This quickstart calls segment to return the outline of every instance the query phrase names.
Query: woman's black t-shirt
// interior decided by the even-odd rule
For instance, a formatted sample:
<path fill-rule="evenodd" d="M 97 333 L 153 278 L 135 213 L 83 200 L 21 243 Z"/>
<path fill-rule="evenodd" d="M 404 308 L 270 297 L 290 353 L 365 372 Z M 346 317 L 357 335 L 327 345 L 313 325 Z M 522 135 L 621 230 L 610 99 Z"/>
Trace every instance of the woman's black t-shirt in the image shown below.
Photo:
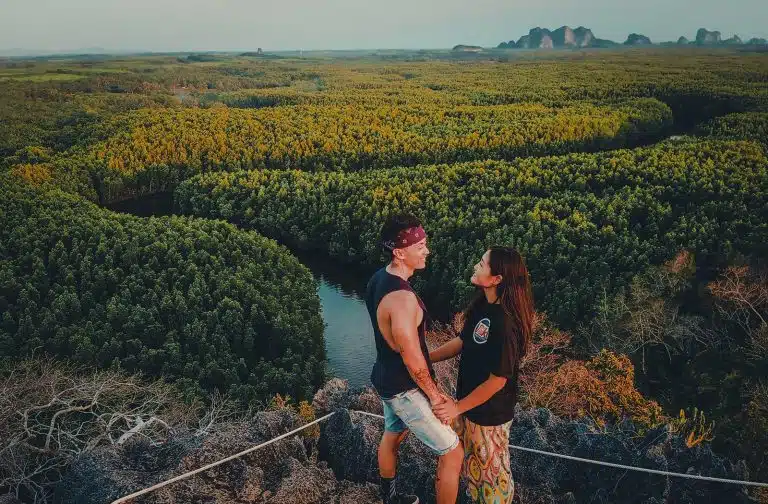
<path fill-rule="evenodd" d="M 464 413 L 465 417 L 474 423 L 485 426 L 501 425 L 513 419 L 517 395 L 517 383 L 518 365 L 511 366 L 505 344 L 505 330 L 503 322 L 503 308 L 498 304 L 489 304 L 485 299 L 468 316 L 460 336 L 463 342 L 457 385 L 457 397 L 461 399 L 467 396 L 477 387 L 487 380 L 492 372 L 495 376 L 508 378 L 505 386 L 484 403 Z"/>

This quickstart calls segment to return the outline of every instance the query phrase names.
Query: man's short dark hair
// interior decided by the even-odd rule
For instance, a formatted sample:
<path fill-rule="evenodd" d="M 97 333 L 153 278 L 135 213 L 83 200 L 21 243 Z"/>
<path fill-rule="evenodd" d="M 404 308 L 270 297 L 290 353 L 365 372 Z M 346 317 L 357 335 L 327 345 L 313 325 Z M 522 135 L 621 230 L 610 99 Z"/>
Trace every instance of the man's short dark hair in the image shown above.
<path fill-rule="evenodd" d="M 413 227 L 417 227 L 422 225 L 421 221 L 414 215 L 405 213 L 390 215 L 385 222 L 381 230 L 380 239 L 380 243 L 384 252 L 388 257 L 392 257 L 392 248 L 387 247 L 385 243 L 394 243 L 398 234 L 402 231 Z"/>

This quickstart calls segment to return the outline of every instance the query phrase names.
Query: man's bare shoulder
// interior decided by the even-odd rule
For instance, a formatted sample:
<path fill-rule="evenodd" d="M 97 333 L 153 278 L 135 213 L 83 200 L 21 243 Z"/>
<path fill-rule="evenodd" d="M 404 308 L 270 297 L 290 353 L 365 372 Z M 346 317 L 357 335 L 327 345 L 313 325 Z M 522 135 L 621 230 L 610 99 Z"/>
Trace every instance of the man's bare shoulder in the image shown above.
<path fill-rule="evenodd" d="M 418 301 L 416 295 L 411 291 L 403 289 L 391 292 L 385 295 L 382 299 L 379 306 L 384 308 L 390 312 L 393 308 L 397 308 L 397 311 L 406 311 L 415 310 L 418 306 Z"/>

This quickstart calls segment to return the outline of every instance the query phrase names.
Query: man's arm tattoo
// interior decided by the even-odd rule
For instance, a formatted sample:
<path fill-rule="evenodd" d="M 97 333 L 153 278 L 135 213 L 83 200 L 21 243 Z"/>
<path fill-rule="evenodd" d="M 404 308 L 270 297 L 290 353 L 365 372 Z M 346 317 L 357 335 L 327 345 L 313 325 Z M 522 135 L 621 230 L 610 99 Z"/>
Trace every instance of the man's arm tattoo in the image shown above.
<path fill-rule="evenodd" d="M 413 376 L 414 380 L 419 387 L 427 396 L 431 401 L 440 396 L 440 392 L 437 386 L 427 368 L 423 368 L 414 371 Z"/>

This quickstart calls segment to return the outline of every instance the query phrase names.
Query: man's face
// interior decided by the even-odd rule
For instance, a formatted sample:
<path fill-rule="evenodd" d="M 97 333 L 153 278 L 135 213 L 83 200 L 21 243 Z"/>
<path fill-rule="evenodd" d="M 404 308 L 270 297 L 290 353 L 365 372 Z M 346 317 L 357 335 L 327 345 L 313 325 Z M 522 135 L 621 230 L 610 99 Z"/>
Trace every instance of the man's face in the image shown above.
<path fill-rule="evenodd" d="M 430 252 L 427 247 L 427 238 L 425 238 L 420 241 L 407 247 L 396 249 L 396 257 L 406 266 L 411 269 L 416 270 L 424 269 L 426 266 L 426 259 Z"/>

